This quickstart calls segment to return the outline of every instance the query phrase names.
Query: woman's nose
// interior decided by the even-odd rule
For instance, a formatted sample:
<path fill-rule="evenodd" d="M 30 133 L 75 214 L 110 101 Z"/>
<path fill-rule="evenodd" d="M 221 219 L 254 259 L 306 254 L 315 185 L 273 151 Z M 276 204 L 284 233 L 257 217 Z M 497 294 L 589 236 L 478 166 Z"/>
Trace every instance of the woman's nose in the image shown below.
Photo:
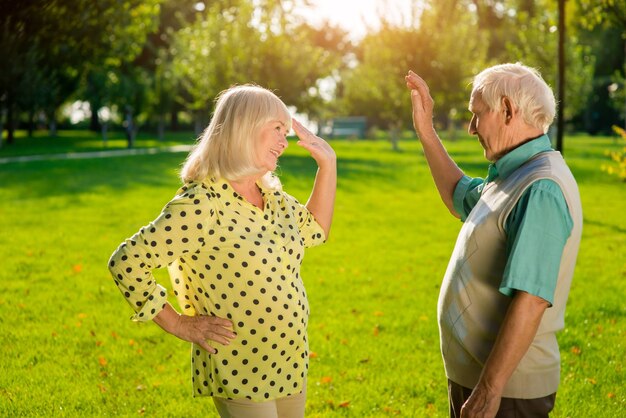
<path fill-rule="evenodd" d="M 288 146 L 287 135 L 286 133 L 283 137 L 282 134 L 279 139 L 279 145 L 282 146 L 283 149 L 286 149 Z"/>

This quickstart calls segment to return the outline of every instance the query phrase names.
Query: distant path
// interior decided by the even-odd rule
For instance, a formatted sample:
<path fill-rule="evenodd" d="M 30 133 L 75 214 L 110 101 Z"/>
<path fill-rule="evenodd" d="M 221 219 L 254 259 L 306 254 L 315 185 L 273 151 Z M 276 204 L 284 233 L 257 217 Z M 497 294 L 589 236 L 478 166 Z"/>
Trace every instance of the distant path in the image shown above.
<path fill-rule="evenodd" d="M 192 149 L 193 145 L 175 145 L 177 146 L 162 147 L 144 148 L 124 149 L 103 151 L 81 152 L 77 152 L 57 154 L 51 154 L 24 156 L 20 156 L 0 158 L 0 164 L 4 164 L 16 162 L 48 161 L 53 160 L 76 159 L 104 158 L 132 155 L 140 155 L 164 153 L 188 152 Z"/>

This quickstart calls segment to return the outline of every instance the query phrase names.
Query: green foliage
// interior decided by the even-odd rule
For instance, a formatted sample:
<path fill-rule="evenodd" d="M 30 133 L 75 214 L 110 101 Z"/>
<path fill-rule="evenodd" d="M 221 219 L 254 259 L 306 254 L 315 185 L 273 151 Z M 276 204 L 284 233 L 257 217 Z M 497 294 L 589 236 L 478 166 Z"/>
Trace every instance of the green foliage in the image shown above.
<path fill-rule="evenodd" d="M 581 12 L 579 16 L 580 22 L 588 28 L 593 28 L 597 26 L 603 25 L 621 27 L 622 31 L 626 31 L 626 3 L 620 0 L 577 0 L 577 4 Z"/>
<path fill-rule="evenodd" d="M 0 416 L 161 416 L 216 417 L 211 399 L 191 399 L 189 345 L 166 334 L 153 324 L 137 324 L 128 320 L 132 312 L 118 292 L 106 268 L 107 259 L 118 243 L 155 217 L 180 184 L 176 172 L 185 154 L 160 154 L 148 156 L 0 164 L 0 222 L 0 260 L 0 344 Z M 309 332 L 312 355 L 308 385 L 307 417 L 447 417 L 446 380 L 439 351 L 436 311 L 438 288 L 460 226 L 440 201 L 417 141 L 404 141 L 402 153 L 391 152 L 383 141 L 334 142 L 339 166 L 339 185 L 332 236 L 326 245 L 307 251 L 302 271 L 312 311 Z M 567 159 L 579 183 L 584 211 L 583 238 L 565 320 L 565 329 L 558 335 L 562 356 L 562 381 L 553 417 L 617 417 L 626 409 L 624 349 L 626 310 L 624 306 L 626 243 L 626 188 L 597 169 L 612 138 L 569 136 Z M 309 156 L 290 139 L 291 145 L 279 163 L 285 189 L 301 200 L 307 199 L 316 169 Z M 487 165 L 475 140 L 466 137 L 444 144 L 463 169 L 471 175 L 484 175 Z M 170 287 L 165 271 L 157 271 L 159 282 Z"/>
<path fill-rule="evenodd" d="M 175 123 L 181 111 L 195 116 L 198 132 L 207 124 L 215 94 L 232 85 L 253 82 L 273 89 L 289 104 L 318 121 L 338 115 L 367 115 L 370 124 L 395 134 L 411 125 L 403 77 L 410 67 L 430 82 L 437 108 L 437 125 L 450 126 L 466 117 L 467 88 L 473 75 L 490 64 L 516 60 L 539 68 L 549 84 L 556 86 L 557 0 L 433 0 L 414 2 L 412 21 L 395 22 L 382 15 L 382 24 L 353 45 L 345 31 L 327 23 L 314 28 L 298 13 L 309 0 L 131 0 L 19 1 L 0 1 L 0 127 L 7 127 L 11 135 L 18 121 L 34 121 L 45 113 L 45 119 L 53 126 L 58 108 L 69 100 L 87 100 L 95 112 L 106 105 L 121 116 L 112 122 L 120 125 L 132 111 L 135 126 L 157 122 L 162 136 L 167 114 Z M 606 87 L 624 81 L 626 3 L 615 0 L 577 0 L 567 4 L 567 78 L 565 114 L 568 121 L 592 132 L 607 130 L 613 124 L 619 124 L 623 106 L 623 87 L 610 94 Z M 329 85 L 336 85 L 334 101 L 321 91 Z"/>
<path fill-rule="evenodd" d="M 621 149 L 613 150 L 606 150 L 605 154 L 612 160 L 613 164 L 602 164 L 601 169 L 611 175 L 615 175 L 622 180 L 626 182 L 626 131 L 618 126 L 613 126 L 613 130 L 618 136 L 622 144 Z"/>
<path fill-rule="evenodd" d="M 234 84 L 255 83 L 274 90 L 287 104 L 295 106 L 302 110 L 315 108 L 311 90 L 319 79 L 329 76 L 341 63 L 340 54 L 323 48 L 315 43 L 315 30 L 295 20 L 283 8 L 282 2 L 268 1 L 259 9 L 250 1 L 224 2 L 212 2 L 194 23 L 180 30 L 175 37 L 176 59 L 174 69 L 185 91 L 178 97 L 188 107 L 207 116 L 212 107 L 212 100 L 218 93 Z"/>
<path fill-rule="evenodd" d="M 506 53 L 502 58 L 508 61 L 520 61 L 539 70 L 548 84 L 555 90 L 558 82 L 557 57 L 555 52 L 558 48 L 558 32 L 557 28 L 558 14 L 553 0 L 543 0 L 534 3 L 543 12 L 533 15 L 523 12 L 516 15 L 514 24 L 519 30 L 516 34 L 516 38 L 506 45 Z M 565 50 L 566 70 L 565 79 L 566 83 L 564 115 L 566 120 L 570 120 L 583 111 L 592 90 L 592 84 L 595 61 L 589 46 L 581 45 L 577 35 L 572 29 L 566 32 Z"/>
<path fill-rule="evenodd" d="M 420 23 L 410 27 L 401 27 L 385 23 L 379 31 L 366 35 L 358 47 L 358 62 L 355 68 L 342 75 L 342 92 L 341 99 L 347 114 L 367 116 L 371 124 L 394 130 L 411 126 L 411 115 L 407 107 L 410 101 L 404 78 L 410 68 L 418 73 L 431 85 L 438 115 L 447 115 L 451 109 L 466 109 L 469 95 L 467 87 L 472 77 L 482 66 L 486 50 L 483 38 L 471 24 L 471 16 L 459 6 L 450 8 L 450 2 L 441 2 L 424 12 L 420 18 Z"/>
<path fill-rule="evenodd" d="M 95 2 L 87 0 L 77 0 L 70 3 L 51 0 L 40 1 L 14 2 L 3 1 L 0 6 L 0 111 L 7 109 L 9 139 L 13 136 L 15 113 L 27 112 L 31 131 L 33 127 L 35 113 L 43 111 L 54 130 L 57 109 L 76 92 L 81 80 L 106 80 L 108 74 L 136 57 L 142 49 L 147 34 L 157 26 L 152 16 L 158 11 L 160 0 L 106 0 Z M 83 90 L 93 104 L 114 104 L 118 97 L 106 92 L 93 85 Z M 131 91 L 136 90 L 142 85 L 134 81 Z M 90 76 L 90 72 L 103 73 Z M 122 79 L 124 74 L 118 74 L 118 79 Z"/>

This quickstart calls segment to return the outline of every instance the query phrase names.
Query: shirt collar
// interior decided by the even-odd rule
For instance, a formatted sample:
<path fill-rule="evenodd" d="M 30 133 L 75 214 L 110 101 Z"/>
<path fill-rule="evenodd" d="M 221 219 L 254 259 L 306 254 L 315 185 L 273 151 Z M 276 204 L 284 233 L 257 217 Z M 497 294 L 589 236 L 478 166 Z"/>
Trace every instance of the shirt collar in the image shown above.
<path fill-rule="evenodd" d="M 489 166 L 487 181 L 491 181 L 497 177 L 506 178 L 524 163 L 539 153 L 552 150 L 551 142 L 548 136 L 545 133 L 544 135 L 525 143 L 514 149 Z"/>

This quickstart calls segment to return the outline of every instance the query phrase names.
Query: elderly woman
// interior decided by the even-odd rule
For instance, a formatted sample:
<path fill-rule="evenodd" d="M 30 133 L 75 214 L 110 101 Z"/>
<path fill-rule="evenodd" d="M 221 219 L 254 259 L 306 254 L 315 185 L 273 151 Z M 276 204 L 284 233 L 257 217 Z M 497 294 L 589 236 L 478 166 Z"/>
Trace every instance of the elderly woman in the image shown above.
<path fill-rule="evenodd" d="M 490 165 L 485 179 L 466 176 L 446 151 L 433 126 L 433 101 L 426 81 L 411 71 L 406 77 L 407 86 L 411 91 L 414 123 L 436 186 L 449 212 L 464 221 L 440 288 L 438 311 L 440 343 L 448 385 L 450 416 L 455 418 L 490 417 L 547 417 L 554 406 L 560 378 L 560 359 L 556 333 L 564 327 L 564 315 L 582 232 L 582 209 L 576 181 L 560 153 L 552 149 L 547 132 L 556 112 L 553 92 L 537 70 L 518 63 L 506 63 L 485 69 L 474 78 L 469 107 L 472 117 L 468 129 L 470 134 L 476 136 Z"/>
<path fill-rule="evenodd" d="M 184 165 L 181 175 L 184 184 L 155 220 L 120 245 L 110 258 L 109 268 L 119 289 L 136 312 L 132 319 L 138 321 L 154 321 L 167 332 L 192 343 L 192 375 L 194 396 L 212 396 L 221 417 L 296 417 L 304 415 L 308 361 L 307 327 L 309 307 L 300 271 L 305 248 L 321 244 L 327 239 L 331 225 L 336 187 L 336 156 L 329 144 L 292 119 L 284 103 L 270 91 L 257 86 L 247 85 L 230 88 L 219 95 L 212 120 Z M 317 161 L 318 169 L 310 199 L 304 206 L 281 189 L 280 181 L 273 175 L 278 159 L 288 146 L 286 137 L 293 124 L 300 145 Z M 179 313 L 167 302 L 167 290 L 155 282 L 152 269 L 168 266 L 174 292 L 183 312 Z"/>

